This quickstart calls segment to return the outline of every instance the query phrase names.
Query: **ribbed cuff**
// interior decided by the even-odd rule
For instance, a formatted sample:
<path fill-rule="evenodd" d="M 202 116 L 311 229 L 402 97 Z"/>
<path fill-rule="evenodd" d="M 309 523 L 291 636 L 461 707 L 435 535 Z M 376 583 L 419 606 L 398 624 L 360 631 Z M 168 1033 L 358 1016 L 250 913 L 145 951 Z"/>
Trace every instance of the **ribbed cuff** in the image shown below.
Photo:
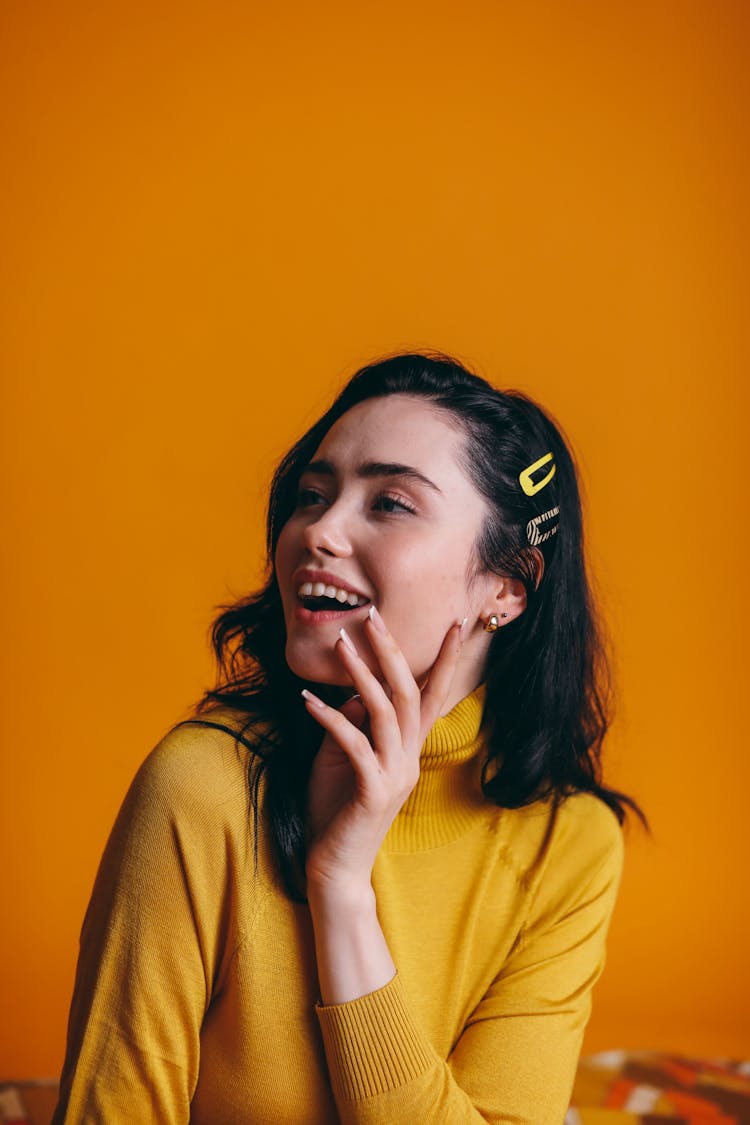
<path fill-rule="evenodd" d="M 392 1090 L 423 1074 L 435 1062 L 432 1049 L 414 1022 L 408 1010 L 398 974 L 384 987 L 350 1002 L 315 1007 L 323 1038 L 335 1098 L 357 1101 Z"/>

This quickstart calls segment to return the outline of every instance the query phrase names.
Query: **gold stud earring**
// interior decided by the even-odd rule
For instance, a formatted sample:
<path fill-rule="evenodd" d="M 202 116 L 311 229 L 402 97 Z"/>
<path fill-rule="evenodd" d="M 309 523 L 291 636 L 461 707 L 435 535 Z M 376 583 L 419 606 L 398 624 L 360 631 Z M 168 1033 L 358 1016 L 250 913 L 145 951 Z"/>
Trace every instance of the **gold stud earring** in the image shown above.
<path fill-rule="evenodd" d="M 484 631 L 490 633 L 495 632 L 500 626 L 499 620 L 497 614 L 491 614 L 486 621 L 484 625 Z M 499 617 L 506 618 L 508 617 L 507 612 L 502 612 Z"/>

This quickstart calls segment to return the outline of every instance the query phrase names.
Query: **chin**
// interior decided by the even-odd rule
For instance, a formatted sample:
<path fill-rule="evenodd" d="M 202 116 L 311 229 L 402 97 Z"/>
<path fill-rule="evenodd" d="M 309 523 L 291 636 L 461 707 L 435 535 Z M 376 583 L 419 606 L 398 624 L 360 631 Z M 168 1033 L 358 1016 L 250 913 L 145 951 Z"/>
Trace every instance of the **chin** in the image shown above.
<path fill-rule="evenodd" d="M 345 671 L 340 667 L 336 667 L 335 658 L 329 659 L 322 659 L 319 651 L 307 653 L 296 652 L 288 646 L 285 655 L 288 667 L 294 675 L 303 680 L 313 683 L 344 687 L 352 687 L 352 681 Z"/>

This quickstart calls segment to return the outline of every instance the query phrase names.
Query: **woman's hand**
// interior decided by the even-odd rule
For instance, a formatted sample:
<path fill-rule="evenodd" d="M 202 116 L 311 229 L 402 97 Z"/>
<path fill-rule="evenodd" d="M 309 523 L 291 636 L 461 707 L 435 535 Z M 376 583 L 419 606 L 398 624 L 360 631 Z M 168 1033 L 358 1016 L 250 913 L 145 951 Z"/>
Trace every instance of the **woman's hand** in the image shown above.
<path fill-rule="evenodd" d="M 326 892 L 369 889 L 373 863 L 389 827 L 418 780 L 420 750 L 449 693 L 461 649 L 460 622 L 450 627 L 425 686 L 420 691 L 404 656 L 373 606 L 364 629 L 386 682 L 382 684 L 342 636 L 334 647 L 359 696 L 339 710 L 328 706 L 309 692 L 304 693 L 308 711 L 327 731 L 312 768 L 308 793 L 308 842 L 306 868 L 308 888 Z"/>

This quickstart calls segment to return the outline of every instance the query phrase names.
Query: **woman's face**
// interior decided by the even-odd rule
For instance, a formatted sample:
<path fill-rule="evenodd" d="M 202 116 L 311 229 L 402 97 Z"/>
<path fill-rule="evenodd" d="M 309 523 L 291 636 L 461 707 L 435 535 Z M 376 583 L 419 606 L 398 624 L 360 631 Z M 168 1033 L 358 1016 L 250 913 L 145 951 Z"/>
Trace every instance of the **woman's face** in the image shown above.
<path fill-rule="evenodd" d="M 295 674 L 312 682 L 345 685 L 350 681 L 333 649 L 343 625 L 373 672 L 380 673 L 362 627 L 371 603 L 375 603 L 404 654 L 417 681 L 431 668 L 450 625 L 468 616 L 472 626 L 482 612 L 487 593 L 481 580 L 469 584 L 468 572 L 474 557 L 473 549 L 488 508 L 457 459 L 465 439 L 448 414 L 422 399 L 401 394 L 368 400 L 353 407 L 331 427 L 302 476 L 295 510 L 281 531 L 274 559 L 287 631 L 286 660 Z M 320 584 L 328 590 L 326 600 L 309 600 L 322 593 Z"/>

